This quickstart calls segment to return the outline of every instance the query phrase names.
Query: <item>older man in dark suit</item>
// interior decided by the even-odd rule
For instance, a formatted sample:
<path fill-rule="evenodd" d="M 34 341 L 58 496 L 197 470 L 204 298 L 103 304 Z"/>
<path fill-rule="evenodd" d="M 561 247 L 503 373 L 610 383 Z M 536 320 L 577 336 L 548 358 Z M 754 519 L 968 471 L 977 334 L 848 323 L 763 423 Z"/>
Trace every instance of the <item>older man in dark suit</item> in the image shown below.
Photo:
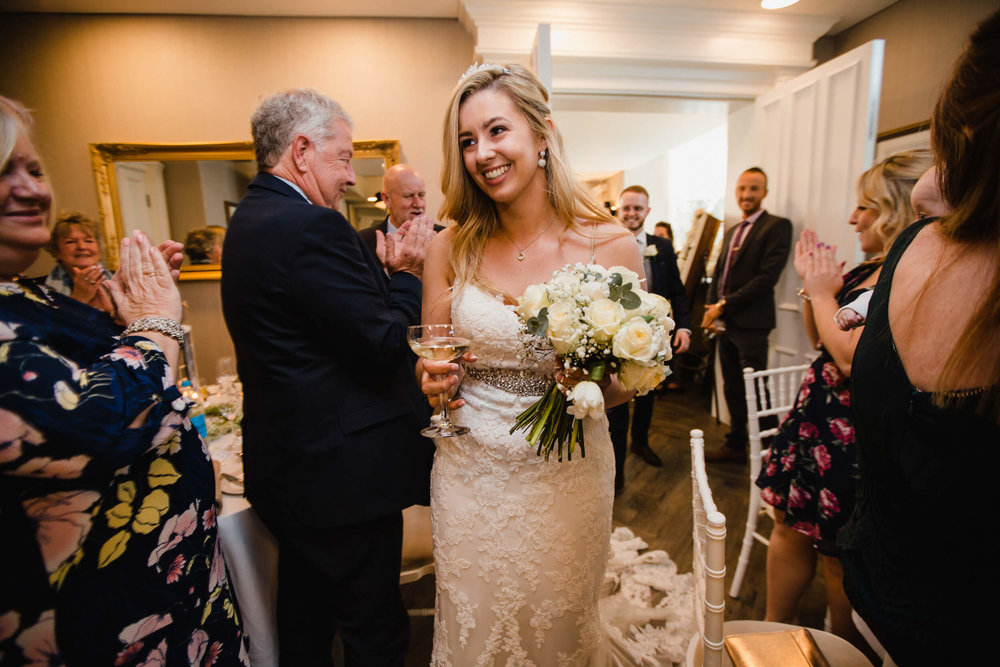
<path fill-rule="evenodd" d="M 708 462 L 746 462 L 746 451 L 748 439 L 746 398 L 742 371 L 746 366 L 758 370 L 767 369 L 768 337 L 776 322 L 774 288 L 787 261 L 791 247 L 792 225 L 788 219 L 770 214 L 760 206 L 767 193 L 767 176 L 760 168 L 752 167 L 741 174 L 737 182 L 736 196 L 743 215 L 741 223 L 727 230 L 707 298 L 710 303 L 706 308 L 701 326 L 717 332 L 717 346 L 724 387 L 724 394 L 731 420 L 730 432 L 726 436 L 725 446 L 705 453 Z"/>
<path fill-rule="evenodd" d="M 634 235 L 644 262 L 647 291 L 661 295 L 670 302 L 676 326 L 672 342 L 675 353 L 685 352 L 689 346 L 691 321 L 686 292 L 679 273 L 676 256 L 671 242 L 667 239 L 648 234 L 644 230 L 644 222 L 650 210 L 648 192 L 642 186 L 634 185 L 624 189 L 620 196 L 618 214 L 621 221 Z M 655 396 L 651 393 L 632 400 L 631 431 L 632 451 L 650 465 L 656 467 L 662 466 L 661 458 L 649 447 L 648 436 Z M 609 427 L 616 458 L 616 493 L 624 488 L 624 466 L 629 426 L 629 403 L 608 410 Z"/>
<path fill-rule="evenodd" d="M 313 90 L 294 90 L 274 95 L 261 102 L 251 120 L 259 171 L 230 221 L 223 258 L 222 299 L 225 319 L 234 343 L 245 396 L 244 461 L 247 499 L 279 541 L 278 628 L 282 665 L 330 665 L 334 633 L 341 634 L 347 665 L 402 665 L 408 644 L 408 620 L 399 591 L 403 507 L 428 503 L 432 442 L 418 433 L 427 420 L 425 404 L 416 386 L 406 336 L 406 326 L 420 322 L 421 272 L 426 245 L 433 233 L 429 223 L 413 223 L 398 242 L 390 235 L 385 242 L 385 263 L 390 279 L 337 208 L 348 186 L 353 185 L 351 121 L 339 104 Z"/>

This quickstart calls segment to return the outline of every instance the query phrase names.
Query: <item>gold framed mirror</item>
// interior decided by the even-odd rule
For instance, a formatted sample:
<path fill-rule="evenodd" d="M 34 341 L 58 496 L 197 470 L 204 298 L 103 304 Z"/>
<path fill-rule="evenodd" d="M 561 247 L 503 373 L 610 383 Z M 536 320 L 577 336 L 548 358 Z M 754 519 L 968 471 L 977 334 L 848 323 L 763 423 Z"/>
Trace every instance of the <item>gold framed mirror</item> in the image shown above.
<path fill-rule="evenodd" d="M 257 171 L 251 142 L 223 142 L 219 143 L 155 144 L 102 143 L 89 145 L 105 241 L 107 267 L 117 269 L 120 239 L 135 229 L 142 229 L 157 244 L 169 238 L 182 242 L 191 230 L 207 227 L 226 228 L 231 214 Z M 355 141 L 353 165 L 358 181 L 342 200 L 341 211 L 356 228 L 363 228 L 384 217 L 384 207 L 376 199 L 385 169 L 401 161 L 401 147 L 398 140 Z M 180 280 L 218 280 L 221 276 L 221 265 L 208 263 L 193 264 L 186 255 Z"/>

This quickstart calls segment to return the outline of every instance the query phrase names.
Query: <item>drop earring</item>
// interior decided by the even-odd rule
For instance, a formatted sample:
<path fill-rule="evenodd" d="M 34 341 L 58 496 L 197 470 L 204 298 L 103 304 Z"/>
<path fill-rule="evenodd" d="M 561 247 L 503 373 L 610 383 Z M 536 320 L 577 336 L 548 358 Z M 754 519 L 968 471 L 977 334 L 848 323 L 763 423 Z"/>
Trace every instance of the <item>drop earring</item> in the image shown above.
<path fill-rule="evenodd" d="M 546 158 L 547 151 L 548 150 L 544 149 L 539 152 L 539 157 L 537 163 L 538 167 L 544 169 L 547 163 Z"/>

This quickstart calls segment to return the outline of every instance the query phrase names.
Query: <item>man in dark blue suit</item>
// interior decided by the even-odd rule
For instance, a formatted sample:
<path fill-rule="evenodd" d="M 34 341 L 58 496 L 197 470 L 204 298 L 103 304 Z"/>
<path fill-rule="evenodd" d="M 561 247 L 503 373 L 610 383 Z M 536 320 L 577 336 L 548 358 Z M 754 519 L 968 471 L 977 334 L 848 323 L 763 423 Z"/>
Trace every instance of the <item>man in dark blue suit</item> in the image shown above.
<path fill-rule="evenodd" d="M 267 97 L 254 112 L 251 123 L 259 171 L 231 219 L 225 241 L 222 286 L 223 313 L 234 343 L 244 394 L 244 464 L 247 499 L 279 541 L 278 626 L 281 665 L 330 665 L 334 634 L 341 634 L 347 665 L 402 665 L 408 644 L 408 619 L 399 591 L 403 507 L 428 503 L 432 442 L 418 433 L 429 417 L 415 381 L 405 328 L 420 321 L 421 277 L 425 246 L 433 234 L 429 223 L 414 223 L 398 236 L 385 238 L 385 265 L 390 279 L 345 218 L 336 210 L 348 186 L 353 185 L 351 121 L 339 104 L 313 90 L 293 90 Z"/>
<path fill-rule="evenodd" d="M 690 315 L 687 295 L 679 273 L 676 256 L 671 241 L 644 232 L 644 223 L 649 211 L 649 196 L 644 187 L 635 185 L 624 189 L 620 197 L 618 215 L 623 224 L 634 234 L 643 259 L 646 276 L 645 290 L 661 295 L 670 302 L 676 326 L 672 341 L 675 354 L 686 351 L 690 344 Z M 648 436 L 654 402 L 653 393 L 634 398 L 631 420 L 632 451 L 650 465 L 657 467 L 662 466 L 661 458 L 649 447 Z M 624 466 L 629 427 L 629 403 L 607 410 L 611 437 L 616 457 L 616 493 L 624 488 Z"/>

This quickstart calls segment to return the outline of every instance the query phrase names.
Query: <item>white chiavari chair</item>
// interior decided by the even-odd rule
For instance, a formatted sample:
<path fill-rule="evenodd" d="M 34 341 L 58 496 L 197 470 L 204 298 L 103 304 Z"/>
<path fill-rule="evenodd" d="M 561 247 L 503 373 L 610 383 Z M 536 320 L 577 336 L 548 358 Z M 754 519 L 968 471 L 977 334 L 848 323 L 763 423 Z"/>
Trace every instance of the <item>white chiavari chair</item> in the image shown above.
<path fill-rule="evenodd" d="M 774 518 L 770 507 L 762 502 L 760 490 L 755 483 L 761 469 L 763 453 L 761 443 L 763 438 L 773 436 L 777 431 L 777 427 L 761 430 L 761 419 L 774 415 L 780 421 L 794 406 L 808 364 L 756 371 L 750 368 L 743 369 L 748 412 L 749 470 L 749 495 L 747 516 L 739 559 L 729 593 L 734 598 L 738 597 L 750 557 L 754 540 L 768 546 L 770 540 L 756 529 L 760 514 L 768 513 Z"/>

